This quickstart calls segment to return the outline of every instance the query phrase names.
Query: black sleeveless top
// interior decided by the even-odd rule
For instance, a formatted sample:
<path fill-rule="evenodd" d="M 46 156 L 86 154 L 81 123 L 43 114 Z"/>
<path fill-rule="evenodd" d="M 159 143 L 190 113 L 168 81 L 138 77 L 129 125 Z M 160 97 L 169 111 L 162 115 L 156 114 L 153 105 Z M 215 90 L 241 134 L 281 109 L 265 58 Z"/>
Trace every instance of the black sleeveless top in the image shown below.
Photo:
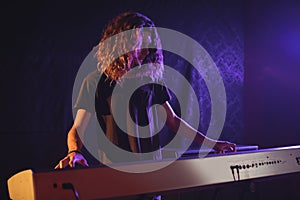
<path fill-rule="evenodd" d="M 98 81 L 95 97 L 95 109 L 98 121 L 106 136 L 110 141 L 119 147 L 127 151 L 137 153 L 145 153 L 154 151 L 160 149 L 159 134 L 155 134 L 159 127 L 159 123 L 157 116 L 157 111 L 154 105 L 158 104 L 161 105 L 170 99 L 170 93 L 164 85 L 163 83 L 152 83 L 142 84 L 142 78 L 135 78 L 134 82 L 140 85 L 129 98 L 129 105 L 125 105 L 125 98 L 128 94 L 128 89 L 126 89 L 126 81 L 120 84 L 110 80 L 103 74 Z M 121 123 L 117 125 L 115 118 L 112 114 L 112 93 L 115 87 L 120 87 L 114 94 L 114 107 L 116 115 L 121 119 Z M 139 126 L 144 128 L 143 132 L 142 134 Z M 133 121 L 133 124 L 128 123 L 129 119 Z M 127 108 L 129 109 L 127 113 Z"/>

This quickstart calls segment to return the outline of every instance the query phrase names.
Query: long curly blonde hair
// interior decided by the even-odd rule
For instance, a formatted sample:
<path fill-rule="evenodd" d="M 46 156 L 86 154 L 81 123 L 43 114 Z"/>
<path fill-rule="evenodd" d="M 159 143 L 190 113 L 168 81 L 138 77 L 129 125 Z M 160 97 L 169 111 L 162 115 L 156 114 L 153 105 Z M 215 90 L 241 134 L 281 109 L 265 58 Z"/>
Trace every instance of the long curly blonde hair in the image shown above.
<path fill-rule="evenodd" d="M 98 45 L 98 49 L 95 55 L 98 61 L 98 70 L 103 73 L 112 81 L 118 81 L 127 72 L 131 69 L 137 66 L 141 68 L 139 76 L 148 76 L 153 80 L 160 80 L 162 77 L 164 68 L 163 61 L 163 56 L 161 46 L 161 42 L 154 24 L 148 17 L 136 12 L 126 12 L 119 15 L 112 19 L 112 20 L 103 31 L 103 35 Z M 148 54 L 143 60 L 143 64 L 147 64 L 147 68 L 142 69 L 141 64 L 138 65 L 132 60 L 137 59 L 137 55 L 134 53 L 136 49 L 143 49 L 140 47 L 147 48 L 142 44 L 144 43 L 143 38 L 145 31 L 151 37 L 151 41 L 147 50 Z M 128 32 L 130 34 L 122 34 Z M 142 30 L 146 29 L 146 31 Z"/>

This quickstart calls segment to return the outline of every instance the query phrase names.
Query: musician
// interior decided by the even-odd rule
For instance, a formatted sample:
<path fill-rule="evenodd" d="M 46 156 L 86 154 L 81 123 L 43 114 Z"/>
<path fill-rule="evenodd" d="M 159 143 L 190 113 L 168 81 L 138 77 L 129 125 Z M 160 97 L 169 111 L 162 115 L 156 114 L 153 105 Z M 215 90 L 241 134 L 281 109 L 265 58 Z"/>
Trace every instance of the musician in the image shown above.
<path fill-rule="evenodd" d="M 154 23 L 147 17 L 139 13 L 133 12 L 126 12 L 115 17 L 105 28 L 97 50 L 96 56 L 98 63 L 97 68 L 84 79 L 75 107 L 77 111 L 73 126 L 69 130 L 67 139 L 68 153 L 56 166 L 55 169 L 64 168 L 68 166 L 73 167 L 77 164 L 84 166 L 88 166 L 88 162 L 81 152 L 83 145 L 79 135 L 85 132 L 86 127 L 92 116 L 96 114 L 98 121 L 105 133 L 107 138 L 114 144 L 123 149 L 130 152 L 139 153 L 150 152 L 161 148 L 159 138 L 151 135 L 151 129 L 149 138 L 143 138 L 135 137 L 125 131 L 120 129 L 112 116 L 112 107 L 111 98 L 113 90 L 117 85 L 122 85 L 126 78 L 145 79 L 151 79 L 155 84 L 148 84 L 141 87 L 134 93 L 130 101 L 130 116 L 135 123 L 142 126 L 149 124 L 150 118 L 148 108 L 155 104 L 159 104 L 164 108 L 166 116 L 166 126 L 176 133 L 180 124 L 187 130 L 185 136 L 196 134 L 195 141 L 201 145 L 205 138 L 209 143 L 213 144 L 215 150 L 220 152 L 226 150 L 230 151 L 235 151 L 235 144 L 227 141 L 217 141 L 209 138 L 200 132 L 191 127 L 188 123 L 176 115 L 168 101 L 171 97 L 170 93 L 164 85 L 162 77 L 164 69 L 161 45 Z M 111 42 L 101 45 L 107 39 L 115 35 L 124 31 L 144 27 L 150 27 L 152 31 L 135 31 L 130 40 L 127 38 L 118 38 Z M 122 46 L 126 45 L 133 45 L 134 50 L 124 54 L 112 61 L 112 55 Z M 142 44 L 155 46 L 157 48 L 146 48 L 140 49 Z M 125 78 L 122 78 L 133 69 L 139 69 Z M 161 155 L 157 154 L 154 159 L 161 159 Z M 119 94 L 117 101 L 122 101 L 122 96 Z M 159 111 L 154 113 L 159 116 L 163 112 Z M 104 156 L 106 161 L 110 159 L 108 155 Z M 133 126 L 128 131 L 136 130 Z M 149 68 L 143 68 L 145 63 Z M 137 137 L 139 133 L 134 133 Z"/>

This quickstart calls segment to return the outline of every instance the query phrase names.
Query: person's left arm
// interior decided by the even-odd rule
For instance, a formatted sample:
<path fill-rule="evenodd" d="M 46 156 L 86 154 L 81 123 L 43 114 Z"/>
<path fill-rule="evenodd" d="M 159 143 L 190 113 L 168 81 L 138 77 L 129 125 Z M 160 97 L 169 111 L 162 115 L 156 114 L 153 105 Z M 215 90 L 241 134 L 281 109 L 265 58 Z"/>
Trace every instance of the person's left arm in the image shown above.
<path fill-rule="evenodd" d="M 195 129 L 182 119 L 178 116 L 176 114 L 173 110 L 171 106 L 168 102 L 165 102 L 165 103 L 161 105 L 164 107 L 166 114 L 166 123 L 167 127 L 171 129 L 175 134 L 178 130 L 180 125 L 182 131 L 180 131 L 180 135 L 181 134 L 185 137 L 191 138 L 195 136 L 194 141 L 199 142 L 197 143 L 202 144 L 204 140 L 205 140 L 207 144 L 211 143 L 210 144 L 209 146 L 213 146 L 213 149 L 219 152 L 224 152 L 224 150 L 226 150 L 230 152 L 236 151 L 236 145 L 233 143 L 226 141 L 212 140 L 214 139 L 209 138 L 197 130 Z"/>

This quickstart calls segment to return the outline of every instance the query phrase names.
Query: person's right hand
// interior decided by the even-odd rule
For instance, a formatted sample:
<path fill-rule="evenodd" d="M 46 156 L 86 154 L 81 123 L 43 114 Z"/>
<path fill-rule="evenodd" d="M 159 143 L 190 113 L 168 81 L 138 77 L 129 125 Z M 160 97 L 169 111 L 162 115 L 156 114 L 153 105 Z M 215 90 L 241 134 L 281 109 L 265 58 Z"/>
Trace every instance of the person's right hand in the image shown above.
<path fill-rule="evenodd" d="M 75 167 L 76 162 L 77 163 L 83 166 L 89 167 L 87 166 L 89 166 L 86 160 L 82 154 L 74 152 L 73 152 L 69 154 L 61 160 L 59 162 L 55 167 L 55 169 L 62 169 L 68 166 L 73 167 Z"/>

